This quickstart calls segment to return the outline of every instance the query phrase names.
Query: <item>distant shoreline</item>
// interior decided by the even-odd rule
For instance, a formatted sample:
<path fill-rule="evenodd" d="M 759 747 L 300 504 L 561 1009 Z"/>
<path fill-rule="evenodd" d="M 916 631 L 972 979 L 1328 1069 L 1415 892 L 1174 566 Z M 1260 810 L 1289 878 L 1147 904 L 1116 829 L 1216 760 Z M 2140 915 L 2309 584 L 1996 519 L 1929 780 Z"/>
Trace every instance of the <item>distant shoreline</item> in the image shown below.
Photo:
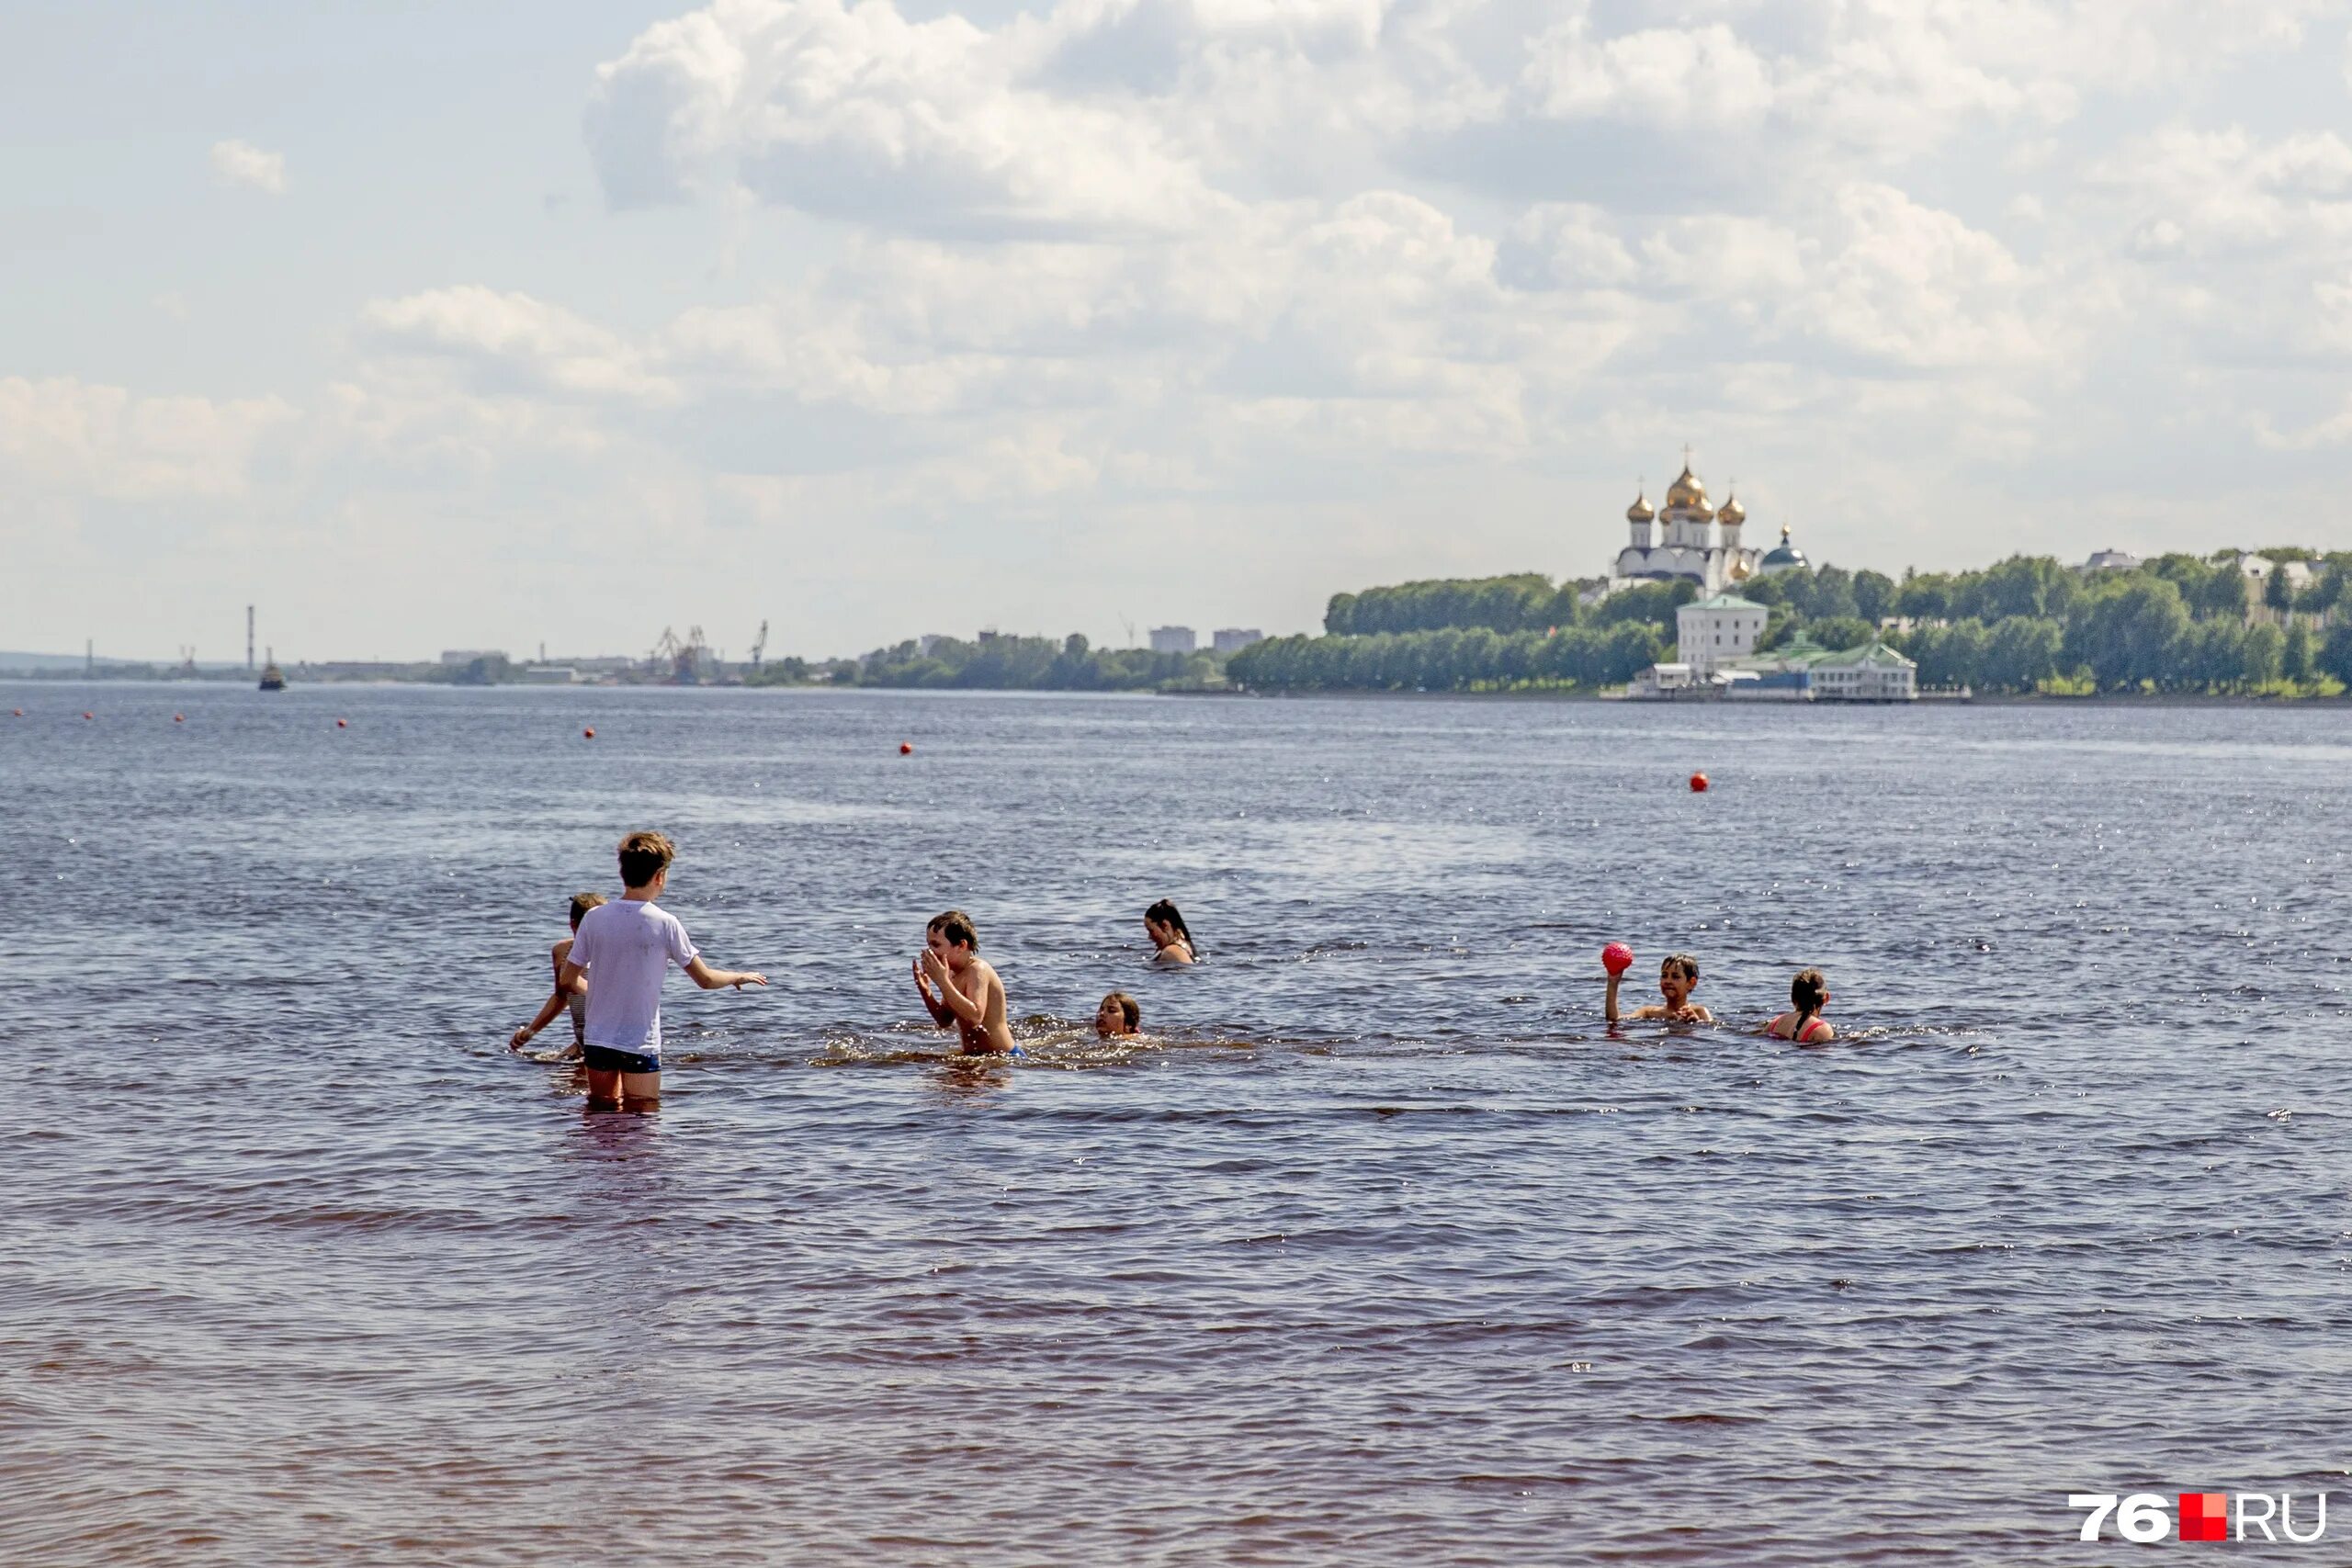
<path fill-rule="evenodd" d="M 654 682 L 557 684 L 518 682 L 481 685 L 379 679 L 289 682 L 288 691 L 419 690 L 458 692 L 566 692 L 582 694 L 622 692 L 720 692 L 803 694 L 894 693 L 932 695 L 947 694 L 1288 701 L 1323 699 L 1421 702 L 1449 700 L 1525 703 L 1606 704 L 1645 709 L 1763 710 L 1865 707 L 1923 708 L 1992 706 L 2337 709 L 2352 707 L 2352 691 L 2338 696 L 2290 697 L 2158 693 L 2060 695 L 2035 694 L 1978 694 L 1964 700 L 1928 696 L 1911 703 L 1782 702 L 1739 701 L 1638 702 L 1589 691 L 1398 691 L 1348 688 L 1261 692 L 1245 690 L 1168 691 L 1014 687 L 941 687 L 821 682 L 676 685 Z M 233 688 L 246 683 L 241 679 L 33 675 L 0 671 L 0 684 L 51 690 L 72 685 L 176 690 Z"/>

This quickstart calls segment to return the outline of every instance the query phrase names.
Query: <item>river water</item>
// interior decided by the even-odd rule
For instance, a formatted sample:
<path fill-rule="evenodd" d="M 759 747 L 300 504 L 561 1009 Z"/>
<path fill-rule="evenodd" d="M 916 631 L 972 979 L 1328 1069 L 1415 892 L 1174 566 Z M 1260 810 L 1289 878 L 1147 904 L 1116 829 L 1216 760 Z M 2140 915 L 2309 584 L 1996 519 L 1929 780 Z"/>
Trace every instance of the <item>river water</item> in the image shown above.
<path fill-rule="evenodd" d="M 0 1561 L 44 1563 L 2002 1563 L 2086 1561 L 2069 1492 L 2345 1491 L 2352 1404 L 2345 1083 L 2352 748 L 2342 711 L 2076 706 L 1769 710 L 1464 700 L 1236 700 L 635 690 L 230 689 L 22 682 L 0 688 L 8 867 L 0 1028 L 14 1071 L 0 1113 Z M 571 1070 L 511 1055 L 575 887 L 614 887 L 613 844 L 649 825 L 681 845 L 667 900 L 716 964 L 766 970 L 767 992 L 669 991 L 667 1098 L 656 1115 L 587 1114 Z M 959 1063 L 920 1019 L 906 969 L 930 914 L 968 909 L 1011 993 L 1028 1055 L 1010 1066 Z M 1705 1000 L 1737 1028 L 1603 1027 L 1596 952 L 1614 937 L 1636 947 L 1635 994 L 1673 948 L 1700 955 Z M 1845 1043 L 1810 1050 L 1752 1037 L 1805 964 L 1827 969 Z M 1159 896 L 1182 905 L 1208 962 L 1154 973 L 1139 912 Z M 1104 1050 L 1081 1027 L 1113 987 L 1141 998 L 1149 1043 Z"/>

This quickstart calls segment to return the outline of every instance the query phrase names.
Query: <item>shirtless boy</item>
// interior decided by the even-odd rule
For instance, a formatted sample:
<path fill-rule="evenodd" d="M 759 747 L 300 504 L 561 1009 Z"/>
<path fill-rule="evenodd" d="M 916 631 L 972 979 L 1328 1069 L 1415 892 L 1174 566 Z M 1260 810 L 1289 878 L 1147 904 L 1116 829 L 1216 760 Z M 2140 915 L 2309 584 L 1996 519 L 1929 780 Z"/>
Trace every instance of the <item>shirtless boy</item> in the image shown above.
<path fill-rule="evenodd" d="M 1690 995 L 1699 982 L 1699 962 L 1687 953 L 1669 955 L 1661 965 L 1659 984 L 1663 1003 L 1641 1006 L 1626 1016 L 1635 1020 L 1663 1020 L 1679 1022 L 1712 1023 L 1715 1021 L 1705 1006 L 1690 1001 Z M 1611 973 L 1606 980 L 1605 1018 L 1611 1024 L 1620 1021 L 1618 998 L 1620 974 Z"/>
<path fill-rule="evenodd" d="M 1016 1047 L 1008 1025 L 1004 987 L 993 967 L 977 956 L 978 940 L 968 915 L 951 909 L 933 919 L 927 925 L 925 952 L 913 963 L 913 977 L 923 1004 L 937 1027 L 959 1029 L 961 1051 L 969 1054 L 1009 1053 Z"/>

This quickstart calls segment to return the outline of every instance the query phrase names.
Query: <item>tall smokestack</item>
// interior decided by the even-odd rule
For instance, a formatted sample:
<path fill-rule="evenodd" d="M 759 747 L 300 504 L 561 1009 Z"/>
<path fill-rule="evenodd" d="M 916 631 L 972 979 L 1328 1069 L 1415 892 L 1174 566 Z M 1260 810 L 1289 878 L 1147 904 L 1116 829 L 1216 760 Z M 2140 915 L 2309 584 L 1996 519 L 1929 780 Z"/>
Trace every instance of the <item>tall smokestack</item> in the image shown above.
<path fill-rule="evenodd" d="M 249 674 L 253 672 L 254 666 L 254 607 L 249 604 L 247 607 L 247 663 Z"/>

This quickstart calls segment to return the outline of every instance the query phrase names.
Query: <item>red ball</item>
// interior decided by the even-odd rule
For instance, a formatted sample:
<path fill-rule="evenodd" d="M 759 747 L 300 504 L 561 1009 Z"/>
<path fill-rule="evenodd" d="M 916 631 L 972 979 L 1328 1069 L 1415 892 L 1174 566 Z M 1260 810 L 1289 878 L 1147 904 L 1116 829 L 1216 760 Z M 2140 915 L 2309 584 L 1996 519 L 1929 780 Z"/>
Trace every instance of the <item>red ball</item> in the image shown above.
<path fill-rule="evenodd" d="M 23 717 L 23 710 L 19 708 L 13 709 L 13 716 Z"/>
<path fill-rule="evenodd" d="M 339 728 L 347 728 L 347 720 L 339 717 L 336 721 L 336 727 Z"/>
<path fill-rule="evenodd" d="M 1611 942 L 1602 949 L 1601 961 L 1605 968 L 1611 976 L 1622 976 L 1634 964 L 1635 955 L 1632 948 L 1623 942 Z"/>
<path fill-rule="evenodd" d="M 1710 781 L 1704 773 L 1695 773 L 1690 777 L 1689 787 L 1692 793 L 1705 793 L 1710 787 Z"/>
<path fill-rule="evenodd" d="M 82 716 L 86 720 L 94 720 L 94 714 L 86 710 L 83 712 Z"/>
<path fill-rule="evenodd" d="M 910 755 L 914 749 L 910 742 L 902 742 L 899 749 L 900 756 Z"/>
<path fill-rule="evenodd" d="M 175 713 L 173 721 L 176 724 L 185 722 L 184 715 Z"/>
<path fill-rule="evenodd" d="M 594 739 L 597 734 L 594 727 L 583 728 L 583 739 Z"/>

